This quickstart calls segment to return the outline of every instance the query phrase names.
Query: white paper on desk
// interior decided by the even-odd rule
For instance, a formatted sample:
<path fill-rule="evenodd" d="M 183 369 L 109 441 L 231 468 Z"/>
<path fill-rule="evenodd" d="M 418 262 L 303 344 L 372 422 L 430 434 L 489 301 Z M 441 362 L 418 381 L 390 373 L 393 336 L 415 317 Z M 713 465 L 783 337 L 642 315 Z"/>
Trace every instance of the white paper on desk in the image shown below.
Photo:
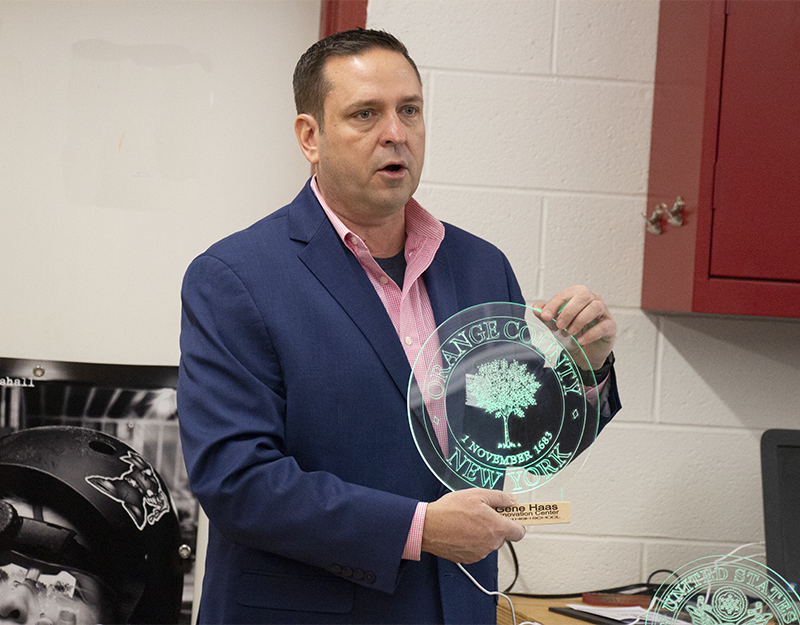
<path fill-rule="evenodd" d="M 580 604 L 568 604 L 568 607 L 580 611 L 585 612 L 612 619 L 631 625 L 633 623 L 645 623 L 645 615 L 648 624 L 665 625 L 692 625 L 692 624 L 655 613 L 651 613 L 647 615 L 648 611 L 640 606 L 602 607 Z"/>

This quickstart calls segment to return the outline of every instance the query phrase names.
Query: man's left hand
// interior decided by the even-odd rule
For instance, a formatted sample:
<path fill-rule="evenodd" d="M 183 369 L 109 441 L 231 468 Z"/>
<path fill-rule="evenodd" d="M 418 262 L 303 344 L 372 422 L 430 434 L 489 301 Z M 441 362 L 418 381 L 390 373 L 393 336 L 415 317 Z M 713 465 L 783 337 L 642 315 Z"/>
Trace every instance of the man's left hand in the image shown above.
<path fill-rule="evenodd" d="M 592 292 L 586 286 L 578 285 L 560 291 L 545 304 L 541 303 L 534 304 L 534 308 L 542 309 L 538 316 L 550 327 L 565 332 L 574 337 L 585 353 L 592 370 L 600 369 L 613 349 L 616 333 L 616 323 L 600 295 Z"/>

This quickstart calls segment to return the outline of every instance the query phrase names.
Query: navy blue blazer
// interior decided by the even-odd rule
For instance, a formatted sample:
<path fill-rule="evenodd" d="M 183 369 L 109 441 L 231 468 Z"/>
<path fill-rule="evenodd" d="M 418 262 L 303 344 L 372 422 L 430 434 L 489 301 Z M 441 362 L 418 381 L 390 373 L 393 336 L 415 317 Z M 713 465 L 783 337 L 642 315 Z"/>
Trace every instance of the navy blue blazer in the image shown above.
<path fill-rule="evenodd" d="M 411 369 L 392 323 L 362 267 L 337 236 L 308 183 L 293 202 L 246 229 L 222 240 L 192 262 L 184 279 L 178 407 L 184 453 L 191 485 L 211 523 L 200 615 L 201 623 L 495 623 L 495 599 L 481 593 L 452 563 L 424 553 L 418 563 L 400 558 L 417 502 L 437 500 L 445 490 L 422 461 L 411 436 L 405 401 Z M 447 224 L 445 238 L 424 279 L 437 324 L 466 307 L 490 301 L 524 301 L 506 257 L 494 246 Z M 497 588 L 495 554 L 468 568 L 486 588 Z"/>

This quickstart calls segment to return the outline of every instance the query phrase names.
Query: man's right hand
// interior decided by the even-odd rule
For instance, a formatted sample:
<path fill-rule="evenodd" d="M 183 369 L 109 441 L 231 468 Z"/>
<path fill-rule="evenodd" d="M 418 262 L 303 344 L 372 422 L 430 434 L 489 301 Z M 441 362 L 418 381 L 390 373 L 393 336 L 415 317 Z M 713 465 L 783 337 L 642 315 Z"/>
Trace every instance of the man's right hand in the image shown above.
<path fill-rule="evenodd" d="M 438 500 L 427 505 L 422 538 L 422 550 L 457 563 L 468 564 L 481 560 L 494 551 L 500 548 L 506 540 L 518 542 L 525 536 L 525 527 L 502 516 L 494 509 L 513 505 L 517 501 L 512 495 L 499 491 L 483 489 L 467 489 L 448 493 Z"/>

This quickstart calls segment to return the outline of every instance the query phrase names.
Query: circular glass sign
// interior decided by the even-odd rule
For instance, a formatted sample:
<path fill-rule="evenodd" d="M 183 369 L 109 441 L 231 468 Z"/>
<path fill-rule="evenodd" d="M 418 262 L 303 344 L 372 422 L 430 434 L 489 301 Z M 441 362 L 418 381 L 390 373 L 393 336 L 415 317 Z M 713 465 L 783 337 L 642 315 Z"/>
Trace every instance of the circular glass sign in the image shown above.
<path fill-rule="evenodd" d="M 706 556 L 679 568 L 657 589 L 650 607 L 642 621 L 642 625 L 670 625 L 674 623 L 692 625 L 797 625 L 800 607 L 800 598 L 794 588 L 776 572 L 757 561 L 743 557 L 717 556 Z"/>
<path fill-rule="evenodd" d="M 411 430 L 419 452 L 433 473 L 451 490 L 475 487 L 522 493 L 541 487 L 552 480 L 594 441 L 598 430 L 597 402 L 587 398 L 586 388 L 595 387 L 592 369 L 583 351 L 574 338 L 557 330 L 552 322 L 544 323 L 532 307 L 506 302 L 493 302 L 466 309 L 443 322 L 426 342 L 415 362 L 409 384 L 408 413 Z"/>

